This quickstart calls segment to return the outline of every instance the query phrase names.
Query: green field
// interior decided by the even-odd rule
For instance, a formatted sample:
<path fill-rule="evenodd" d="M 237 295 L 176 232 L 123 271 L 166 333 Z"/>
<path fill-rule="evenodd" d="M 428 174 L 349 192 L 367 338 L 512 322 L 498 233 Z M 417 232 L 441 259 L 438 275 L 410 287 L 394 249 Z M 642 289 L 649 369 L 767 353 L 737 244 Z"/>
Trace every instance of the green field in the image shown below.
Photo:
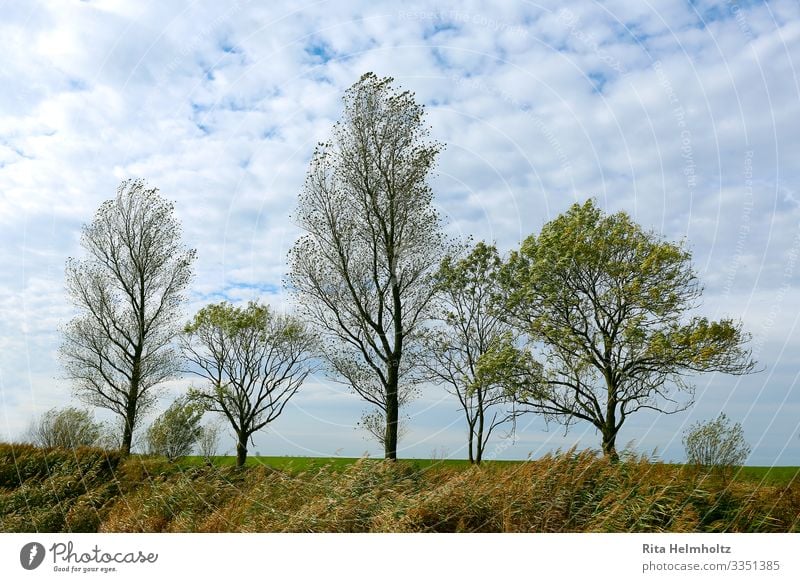
<path fill-rule="evenodd" d="M 250 456 L 247 460 L 247 466 L 257 466 L 261 465 L 289 473 L 296 474 L 320 469 L 324 467 L 334 471 L 340 471 L 357 462 L 359 458 L 337 457 L 264 456 L 256 457 Z M 788 485 L 793 482 L 800 483 L 800 467 L 794 466 L 777 467 L 759 466 L 744 466 L 737 473 L 737 480 L 776 485 Z M 471 465 L 467 460 L 459 459 L 400 459 L 399 463 L 423 470 L 433 468 L 467 468 Z M 183 458 L 178 465 L 187 468 L 201 466 L 206 464 L 201 456 Z M 236 460 L 234 456 L 219 456 L 214 458 L 214 465 L 219 467 L 234 466 Z M 506 466 L 525 463 L 528 461 L 499 460 L 495 461 L 484 461 L 483 467 Z"/>
<path fill-rule="evenodd" d="M 737 476 L 740 480 L 757 481 L 767 484 L 773 484 L 788 485 L 791 483 L 800 483 L 800 467 L 784 466 L 786 467 L 772 467 L 746 466 L 741 468 Z"/>

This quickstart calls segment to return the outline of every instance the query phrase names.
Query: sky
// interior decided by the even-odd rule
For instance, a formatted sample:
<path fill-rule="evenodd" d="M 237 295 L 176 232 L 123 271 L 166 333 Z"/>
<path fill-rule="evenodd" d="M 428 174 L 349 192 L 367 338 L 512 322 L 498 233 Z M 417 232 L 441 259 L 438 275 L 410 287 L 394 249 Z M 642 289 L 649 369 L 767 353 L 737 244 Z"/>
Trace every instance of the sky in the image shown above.
<path fill-rule="evenodd" d="M 455 2 L 295 1 L 173 2 L 110 0 L 23 2 L 0 2 L 0 240 L 0 440 L 19 438 L 36 414 L 75 402 L 58 360 L 59 330 L 75 313 L 63 290 L 66 257 L 81 256 L 80 229 L 126 177 L 142 177 L 174 203 L 185 243 L 199 254 L 185 318 L 209 302 L 259 299 L 290 313 L 292 301 L 283 288 L 287 251 L 301 231 L 290 221 L 315 143 L 326 139 L 342 111 L 341 94 L 366 71 L 390 77 L 424 104 L 433 137 L 445 145 L 430 185 L 450 235 L 494 242 L 505 253 L 574 203 L 593 196 L 606 212 L 626 211 L 644 227 L 672 241 L 686 240 L 705 292 L 698 315 L 742 319 L 760 371 L 740 378 L 713 373 L 695 378 L 695 406 L 680 415 L 637 414 L 624 424 L 617 444 L 667 461 L 684 459 L 681 437 L 692 423 L 725 414 L 741 424 L 752 449 L 749 465 L 800 465 L 800 297 L 798 283 L 800 243 L 800 79 L 800 9 L 796 1 L 754 2 L 661 1 Z M 380 448 L 354 427 L 366 405 L 344 387 L 320 373 L 309 379 L 270 429 L 257 434 L 251 452 L 266 455 L 380 456 Z M 400 457 L 466 457 L 466 429 L 457 401 L 440 386 L 426 386 L 406 411 L 409 427 L 398 448 Z M 600 437 L 592 427 L 580 423 L 568 431 L 528 414 L 519 420 L 515 439 L 492 439 L 485 457 L 518 459 L 576 446 L 598 448 Z M 190 377 L 166 383 L 161 409 L 190 385 Z M 220 452 L 233 451 L 232 439 L 225 437 Z"/>

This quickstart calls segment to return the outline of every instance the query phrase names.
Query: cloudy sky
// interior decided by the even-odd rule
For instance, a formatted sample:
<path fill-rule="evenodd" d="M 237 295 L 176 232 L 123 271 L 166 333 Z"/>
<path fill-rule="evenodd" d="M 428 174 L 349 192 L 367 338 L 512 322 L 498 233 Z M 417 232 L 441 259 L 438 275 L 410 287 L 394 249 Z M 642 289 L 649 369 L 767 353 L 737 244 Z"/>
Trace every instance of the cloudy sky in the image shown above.
<path fill-rule="evenodd" d="M 752 347 L 762 371 L 744 378 L 710 375 L 697 378 L 696 404 L 691 411 L 671 417 L 642 414 L 627 421 L 618 442 L 671 459 L 682 459 L 681 433 L 693 422 L 723 412 L 742 423 L 753 449 L 750 464 L 800 464 L 800 295 L 798 291 L 800 240 L 800 79 L 800 9 L 795 1 L 756 2 L 654 1 L 463 2 L 141 2 L 130 0 L 0 3 L 0 273 L 0 439 L 20 435 L 35 414 L 71 402 L 71 391 L 57 364 L 58 328 L 74 314 L 64 295 L 65 258 L 80 255 L 79 229 L 125 177 L 143 177 L 175 203 L 186 244 L 199 252 L 187 316 L 209 301 L 261 299 L 290 310 L 282 285 L 287 251 L 299 232 L 289 220 L 315 143 L 325 138 L 341 112 L 341 93 L 367 71 L 390 77 L 426 104 L 433 135 L 445 145 L 433 183 L 437 203 L 453 234 L 495 241 L 504 252 L 575 202 L 594 196 L 607 211 L 627 210 L 638 222 L 672 240 L 686 239 L 705 287 L 703 315 L 740 317 L 753 336 Z M 364 406 L 344 388 L 319 375 L 306 385 L 271 429 L 258 436 L 253 450 L 265 454 L 356 455 L 380 450 L 353 427 Z M 432 385 L 408 409 L 410 430 L 401 444 L 401 457 L 464 456 L 464 427 L 455 399 Z M 520 458 L 574 445 L 598 447 L 599 437 L 591 427 L 576 425 L 568 435 L 534 417 L 524 417 L 515 441 L 490 443 L 489 457 Z M 187 378 L 165 387 L 173 396 L 188 386 Z"/>

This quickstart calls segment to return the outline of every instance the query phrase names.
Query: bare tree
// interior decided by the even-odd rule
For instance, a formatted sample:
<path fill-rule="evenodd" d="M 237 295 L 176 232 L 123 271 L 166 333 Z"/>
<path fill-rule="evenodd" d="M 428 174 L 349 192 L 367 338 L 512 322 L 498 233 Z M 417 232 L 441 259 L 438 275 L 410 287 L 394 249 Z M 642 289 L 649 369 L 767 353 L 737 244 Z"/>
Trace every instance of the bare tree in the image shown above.
<path fill-rule="evenodd" d="M 215 423 L 208 423 L 202 427 L 202 431 L 198 443 L 198 447 L 200 454 L 209 465 L 213 461 L 213 457 L 216 456 L 219 447 L 220 433 L 220 426 Z"/>
<path fill-rule="evenodd" d="M 87 256 L 84 260 L 68 259 L 66 267 L 66 284 L 69 297 L 81 313 L 66 325 L 60 353 L 67 375 L 74 383 L 77 395 L 86 403 L 111 410 L 123 419 L 122 451 L 129 454 L 134 431 L 141 416 L 156 400 L 156 386 L 173 377 L 179 368 L 178 352 L 170 345 L 180 330 L 179 319 L 185 291 L 190 281 L 195 251 L 184 248 L 180 242 L 181 228 L 174 215 L 173 205 L 161 198 L 156 188 L 148 188 L 142 180 L 126 180 L 120 184 L 116 197 L 102 204 L 91 223 L 83 228 L 81 242 Z"/>
<path fill-rule="evenodd" d="M 363 413 L 359 422 L 357 423 L 356 428 L 365 431 L 367 440 L 375 440 L 381 447 L 385 447 L 386 429 L 386 418 L 381 410 L 372 409 Z M 398 418 L 398 439 L 403 438 L 407 432 L 408 428 L 408 416 Z M 400 406 L 402 407 L 404 403 L 401 399 Z"/>
<path fill-rule="evenodd" d="M 416 386 L 412 374 L 421 323 L 426 317 L 433 290 L 432 275 L 447 246 L 439 218 L 432 205 L 432 191 L 426 182 L 441 146 L 430 141 L 423 117 L 423 107 L 415 102 L 413 93 L 394 91 L 391 78 L 381 78 L 368 72 L 344 94 L 344 117 L 334 126 L 332 141 L 320 144 L 313 155 L 296 214 L 297 223 L 307 232 L 291 249 L 289 283 L 304 313 L 326 340 L 322 354 L 334 378 L 348 385 L 365 400 L 375 406 L 386 419 L 385 458 L 396 459 L 399 405 Z"/>
<path fill-rule="evenodd" d="M 497 279 L 502 262 L 495 247 L 480 242 L 469 252 L 445 257 L 436 276 L 437 299 L 436 324 L 426 336 L 424 354 L 421 361 L 430 379 L 444 384 L 445 388 L 458 398 L 468 426 L 468 458 L 471 463 L 480 464 L 486 446 L 494 430 L 514 419 L 513 390 L 507 386 L 514 369 L 527 360 L 522 352 L 515 352 L 513 330 L 492 308 L 493 295 L 496 291 Z M 496 365 L 498 356 L 508 354 L 502 366 Z M 487 364 L 491 364 L 491 374 L 485 374 Z"/>
<path fill-rule="evenodd" d="M 220 413 L 228 420 L 237 438 L 237 466 L 244 466 L 247 454 L 247 445 L 253 434 L 277 418 L 310 372 L 309 360 L 316 339 L 293 317 L 274 314 L 268 306 L 251 302 L 244 309 L 223 303 L 203 307 L 186 327 L 182 342 L 184 353 L 192 366 L 187 371 L 208 380 L 207 386 L 190 390 L 191 397 L 201 402 L 207 410 Z"/>

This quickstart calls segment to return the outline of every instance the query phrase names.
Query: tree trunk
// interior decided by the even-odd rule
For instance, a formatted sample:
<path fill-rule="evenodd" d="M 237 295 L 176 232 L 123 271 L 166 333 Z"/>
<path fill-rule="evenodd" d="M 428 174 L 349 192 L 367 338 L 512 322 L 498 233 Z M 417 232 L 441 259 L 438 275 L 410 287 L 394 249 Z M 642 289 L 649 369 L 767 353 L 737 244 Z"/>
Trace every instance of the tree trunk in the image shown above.
<path fill-rule="evenodd" d="M 484 415 L 482 394 L 479 389 L 479 402 L 478 421 L 477 444 L 477 454 L 475 464 L 480 465 L 482 459 L 484 438 Z"/>
<path fill-rule="evenodd" d="M 604 428 L 602 432 L 603 436 L 602 443 L 602 447 L 604 456 L 609 458 L 612 462 L 616 463 L 619 459 L 616 449 L 615 442 L 616 444 L 616 433 L 613 428 Z"/>
<path fill-rule="evenodd" d="M 132 440 L 136 415 L 136 411 L 138 395 L 138 386 L 132 386 L 129 395 L 124 418 L 123 435 L 121 451 L 124 455 L 129 455 L 132 447 Z"/>
<path fill-rule="evenodd" d="M 617 405 L 617 388 L 609 371 L 604 369 L 604 374 L 606 381 L 608 398 L 606 406 L 606 415 L 604 423 L 601 429 L 603 437 L 602 442 L 603 454 L 610 459 L 612 463 L 616 463 L 619 459 L 616 449 L 617 423 L 616 419 Z"/>
<path fill-rule="evenodd" d="M 238 438 L 237 447 L 236 446 L 237 458 L 236 465 L 238 469 L 239 468 L 243 467 L 245 463 L 247 455 L 247 436 L 240 434 Z"/>
<path fill-rule="evenodd" d="M 386 408 L 386 423 L 384 445 L 386 459 L 397 460 L 398 423 L 399 413 L 398 388 L 398 378 L 397 367 L 394 362 L 389 362 Z"/>
<path fill-rule="evenodd" d="M 473 453 L 474 433 L 474 426 L 469 424 L 468 448 L 469 461 L 472 465 L 475 462 Z"/>
<path fill-rule="evenodd" d="M 121 447 L 121 452 L 125 455 L 129 455 L 131 450 L 132 445 L 133 427 L 132 419 L 129 410 L 124 418 L 123 437 Z"/>
<path fill-rule="evenodd" d="M 139 392 L 139 384 L 141 376 L 141 348 L 136 346 L 132 364 L 132 370 L 129 393 L 125 411 L 122 446 L 121 450 L 123 454 L 129 455 L 132 447 L 132 439 L 136 417 Z M 141 347 L 141 340 L 139 345 Z"/>

